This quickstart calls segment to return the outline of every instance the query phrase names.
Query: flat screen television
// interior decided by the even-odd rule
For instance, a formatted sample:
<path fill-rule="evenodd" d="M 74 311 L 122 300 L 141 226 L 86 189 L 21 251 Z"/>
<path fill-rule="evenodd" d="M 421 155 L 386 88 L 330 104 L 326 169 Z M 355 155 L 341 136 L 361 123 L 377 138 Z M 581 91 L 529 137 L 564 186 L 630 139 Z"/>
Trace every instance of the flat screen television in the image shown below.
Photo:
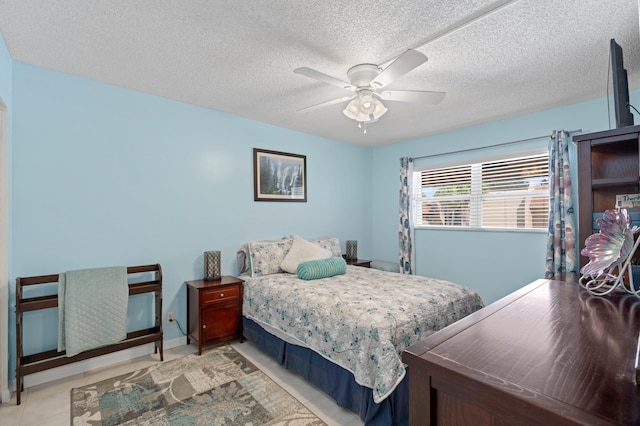
<path fill-rule="evenodd" d="M 629 94 L 627 72 L 623 63 L 623 51 L 620 45 L 616 43 L 615 39 L 611 39 L 610 44 L 610 53 L 612 69 L 613 93 L 616 123 L 616 128 L 619 128 L 634 125 L 634 118 L 629 105 Z"/>

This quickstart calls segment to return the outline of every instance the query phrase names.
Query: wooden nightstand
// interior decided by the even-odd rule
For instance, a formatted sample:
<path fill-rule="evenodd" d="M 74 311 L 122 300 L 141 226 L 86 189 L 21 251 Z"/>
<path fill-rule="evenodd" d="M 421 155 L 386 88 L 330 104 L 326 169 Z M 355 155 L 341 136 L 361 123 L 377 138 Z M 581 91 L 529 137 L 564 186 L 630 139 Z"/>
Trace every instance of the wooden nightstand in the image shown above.
<path fill-rule="evenodd" d="M 199 356 L 202 352 L 202 347 L 208 345 L 225 341 L 240 337 L 242 343 L 242 314 L 243 280 L 232 276 L 224 276 L 217 280 L 209 281 L 201 280 L 187 281 L 187 345 L 193 340 L 197 342 Z"/>
<path fill-rule="evenodd" d="M 353 265 L 363 267 L 370 268 L 371 262 L 371 260 L 357 259 L 345 259 L 346 263 L 349 265 Z"/>

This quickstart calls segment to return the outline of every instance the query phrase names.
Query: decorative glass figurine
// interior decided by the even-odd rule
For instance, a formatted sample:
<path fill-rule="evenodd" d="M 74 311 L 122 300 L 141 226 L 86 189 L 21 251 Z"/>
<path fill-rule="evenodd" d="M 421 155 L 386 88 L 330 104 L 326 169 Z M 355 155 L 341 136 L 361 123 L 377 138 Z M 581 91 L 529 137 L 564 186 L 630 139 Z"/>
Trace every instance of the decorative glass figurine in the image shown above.
<path fill-rule="evenodd" d="M 584 256 L 589 257 L 590 261 L 579 271 L 583 274 L 578 282 L 592 294 L 602 296 L 610 293 L 619 287 L 630 293 L 640 297 L 640 288 L 634 287 L 631 260 L 640 242 L 640 237 L 634 244 L 634 236 L 640 229 L 636 226 L 630 228 L 631 220 L 626 209 L 618 209 L 605 211 L 602 218 L 596 220 L 600 228 L 599 232 L 588 237 L 585 241 L 585 248 L 580 252 Z M 625 285 L 625 272 L 630 281 Z"/>

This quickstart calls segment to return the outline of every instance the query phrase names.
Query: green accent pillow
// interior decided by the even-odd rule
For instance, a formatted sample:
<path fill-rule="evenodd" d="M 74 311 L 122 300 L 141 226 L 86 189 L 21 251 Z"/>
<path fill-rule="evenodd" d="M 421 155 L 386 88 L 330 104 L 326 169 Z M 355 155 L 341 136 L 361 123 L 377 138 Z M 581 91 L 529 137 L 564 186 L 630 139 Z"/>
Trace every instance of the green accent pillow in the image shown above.
<path fill-rule="evenodd" d="M 299 264 L 296 271 L 299 278 L 305 280 L 311 280 L 325 278 L 337 275 L 345 274 L 346 270 L 346 263 L 344 259 L 340 257 L 333 257 L 325 259 L 305 261 Z"/>

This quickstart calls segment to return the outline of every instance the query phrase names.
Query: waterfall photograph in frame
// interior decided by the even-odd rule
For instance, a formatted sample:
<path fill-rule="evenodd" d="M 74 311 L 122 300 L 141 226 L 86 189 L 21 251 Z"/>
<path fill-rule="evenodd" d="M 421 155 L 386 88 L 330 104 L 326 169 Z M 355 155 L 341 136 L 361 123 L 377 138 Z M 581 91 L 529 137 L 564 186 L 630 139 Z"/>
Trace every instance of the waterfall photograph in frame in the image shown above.
<path fill-rule="evenodd" d="M 254 201 L 273 201 L 296 202 L 307 202 L 306 170 L 306 156 L 282 152 L 253 148 L 254 168 Z"/>

